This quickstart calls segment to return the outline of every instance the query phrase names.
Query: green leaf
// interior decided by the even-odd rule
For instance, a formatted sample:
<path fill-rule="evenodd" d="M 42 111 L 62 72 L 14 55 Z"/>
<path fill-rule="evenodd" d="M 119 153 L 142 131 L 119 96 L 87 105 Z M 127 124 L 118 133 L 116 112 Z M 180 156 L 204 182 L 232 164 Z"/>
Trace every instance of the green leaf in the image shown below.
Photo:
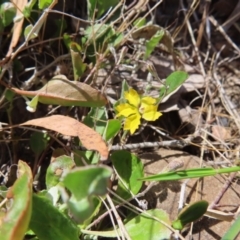
<path fill-rule="evenodd" d="M 17 240 L 22 240 L 24 237 L 26 231 L 27 231 L 32 211 L 32 175 L 30 167 L 24 162 L 20 160 L 18 164 L 18 178 L 15 182 L 13 186 L 8 190 L 7 195 L 7 199 L 11 200 L 10 207 L 6 211 L 4 215 L 0 219 L 0 232 L 1 240 L 8 240 L 12 239 Z"/>
<path fill-rule="evenodd" d="M 37 155 L 41 154 L 41 153 L 47 146 L 49 139 L 50 139 L 47 133 L 39 132 L 35 132 L 31 135 L 30 140 L 30 146 L 34 153 Z"/>
<path fill-rule="evenodd" d="M 160 90 L 159 98 L 159 102 L 166 96 L 173 92 L 175 90 L 179 87 L 187 80 L 188 76 L 189 75 L 185 72 L 181 71 L 176 71 L 172 73 L 167 77 L 165 84 L 167 86 L 162 87 Z"/>
<path fill-rule="evenodd" d="M 95 25 L 87 27 L 84 33 L 84 34 L 88 40 L 92 42 L 95 41 L 101 37 L 105 37 L 101 39 L 102 43 L 100 44 L 102 45 L 104 39 L 111 37 L 115 32 L 115 31 L 110 25 L 106 24 L 95 24 Z"/>
<path fill-rule="evenodd" d="M 117 172 L 121 179 L 118 182 L 117 194 L 126 199 L 132 196 L 129 190 L 134 194 L 138 193 L 142 186 L 142 184 L 138 179 L 144 176 L 143 168 L 143 164 L 141 160 L 136 156 L 127 151 L 123 150 L 119 150 L 121 151 L 116 151 L 111 155 L 111 159 L 114 166 Z"/>
<path fill-rule="evenodd" d="M 26 26 L 24 30 L 24 35 L 25 39 L 31 40 L 37 37 L 38 37 L 38 32 L 35 32 L 31 33 L 32 29 L 33 29 L 33 25 L 31 23 L 30 25 Z"/>
<path fill-rule="evenodd" d="M 36 91 L 26 91 L 15 88 L 11 88 L 12 91 L 16 93 L 33 99 L 37 94 L 39 97 L 38 101 L 41 103 L 48 104 L 66 106 L 77 106 L 94 107 L 98 107 L 103 106 L 107 103 L 107 99 L 97 90 L 84 83 L 73 81 L 68 80 L 64 75 L 56 75 L 52 80 L 48 81 L 46 85 L 40 89 Z"/>
<path fill-rule="evenodd" d="M 196 202 L 190 204 L 183 209 L 179 214 L 177 218 L 172 224 L 173 228 L 177 230 L 182 230 L 186 224 L 190 223 L 194 221 L 195 221 L 201 217 L 206 213 L 208 206 L 208 202 L 203 200 Z"/>
<path fill-rule="evenodd" d="M 106 128 L 107 123 L 106 108 L 104 107 L 100 107 L 102 108 L 92 108 L 85 118 L 83 122 L 85 124 L 89 127 L 93 129 L 97 132 L 102 136 Z M 96 164 L 99 160 L 99 158 L 98 153 L 97 153 L 93 151 L 85 151 L 85 158 L 87 158 L 89 163 L 94 164 Z"/>
<path fill-rule="evenodd" d="M 107 0 L 109 1 L 103 0 L 89 0 L 87 1 L 88 5 L 88 15 L 90 19 L 98 19 L 100 17 L 107 11 L 112 7 L 113 8 L 118 4 L 119 0 Z"/>
<path fill-rule="evenodd" d="M 76 168 L 70 172 L 64 177 L 63 182 L 64 184 L 72 194 L 72 195 L 68 202 L 69 209 L 75 218 L 79 223 L 82 223 L 90 217 L 93 213 L 95 209 L 94 200 L 95 196 L 104 196 L 107 192 L 107 188 L 109 179 L 112 173 L 111 169 L 109 167 L 91 166 L 81 167 Z M 81 186 L 81 188 L 78 187 Z"/>
<path fill-rule="evenodd" d="M 5 93 L 5 98 L 10 102 L 12 102 L 15 95 L 16 94 L 11 91 L 12 90 L 7 89 Z"/>
<path fill-rule="evenodd" d="M 132 240 L 147 240 L 145 239 L 157 240 L 170 239 L 171 231 L 164 225 L 148 216 L 147 217 L 145 213 L 141 213 L 141 214 L 135 217 L 131 220 L 125 224 L 125 227 L 130 236 Z M 170 225 L 170 222 L 168 214 L 164 211 L 160 209 L 156 209 L 152 210 L 145 211 L 152 216 Z"/>
<path fill-rule="evenodd" d="M 14 5 L 10 2 L 6 2 L 2 4 L 1 3 L 0 12 L 0 18 L 3 25 L 5 27 L 11 24 L 12 23 L 14 18 L 16 14 L 16 9 Z"/>
<path fill-rule="evenodd" d="M 209 176 L 213 176 L 217 174 L 229 173 L 234 172 L 240 171 L 240 167 L 238 166 L 234 167 L 232 167 L 220 169 L 208 168 L 196 168 L 185 170 L 181 170 L 170 172 L 158 174 L 154 175 L 139 179 L 139 180 L 144 181 L 168 181 L 185 179 L 192 178 L 197 178 Z"/>
<path fill-rule="evenodd" d="M 89 127 L 92 128 L 101 135 L 103 135 L 105 129 L 107 124 L 106 108 L 104 107 L 100 107 L 102 108 L 92 108 L 89 112 L 85 118 L 83 122 L 85 124 Z"/>
<path fill-rule="evenodd" d="M 109 46 L 115 46 L 119 45 L 124 37 L 125 36 L 121 33 L 116 33 L 114 29 L 111 25 L 105 24 L 95 24 L 95 25 L 88 27 L 85 31 L 85 39 L 87 39 L 87 44 L 84 40 L 83 44 L 86 46 L 87 50 L 87 56 L 89 57 L 93 55 L 94 56 L 93 61 L 96 61 L 96 51 L 103 53 L 106 51 L 109 51 Z"/>
<path fill-rule="evenodd" d="M 124 38 L 124 34 L 120 33 L 115 33 L 109 38 L 108 43 L 110 46 L 115 46 L 115 47 L 119 45 L 120 43 L 121 45 L 121 43 Z"/>
<path fill-rule="evenodd" d="M 171 224 L 169 218 L 168 214 L 164 211 L 160 209 L 156 209 L 152 210 L 149 210 L 144 213 L 142 213 L 129 221 L 125 224 L 126 231 L 127 231 L 131 239 L 132 240 L 163 240 L 170 239 L 171 233 L 171 232 L 166 226 L 159 222 L 160 221 L 164 222 L 169 225 Z M 96 231 L 82 230 L 83 233 L 95 236 L 108 237 L 113 237 L 111 238 L 117 237 L 120 235 L 122 235 L 119 229 L 117 231 L 113 230 L 109 231 Z M 158 219 L 159 221 L 155 220 L 150 217 L 154 217 Z"/>
<path fill-rule="evenodd" d="M 56 158 L 52 161 L 51 162 L 47 170 L 46 177 L 46 183 L 47 189 L 49 189 L 57 185 L 61 180 L 74 166 L 75 165 L 71 157 L 63 155 Z"/>
<path fill-rule="evenodd" d="M 72 240 L 79 240 L 79 231 L 77 225 L 66 215 L 59 211 L 56 207 L 52 206 L 51 202 L 45 197 L 34 194 L 33 197 L 33 208 L 31 220 L 30 225 L 30 229 L 34 231 L 34 232 L 40 240 L 51 240 L 56 239 L 67 240 L 71 239 Z"/>
<path fill-rule="evenodd" d="M 63 33 L 67 28 L 67 23 L 65 19 L 61 18 L 62 19 L 55 19 L 54 24 L 55 22 L 56 27 L 55 34 L 54 33 L 53 38 L 55 37 L 58 38 L 56 37 L 60 37 L 64 34 Z"/>
<path fill-rule="evenodd" d="M 23 14 L 25 18 L 29 18 L 31 14 L 32 9 L 37 1 L 38 0 L 32 0 L 28 1 L 28 2 L 26 6 L 25 6 L 23 10 Z"/>
<path fill-rule="evenodd" d="M 72 42 L 71 36 L 69 34 L 65 33 L 64 32 L 63 39 L 64 43 L 66 47 L 70 50 L 70 46 Z"/>
<path fill-rule="evenodd" d="M 164 30 L 160 29 L 162 30 L 157 31 L 151 38 L 151 39 L 146 41 L 146 50 L 144 58 L 146 60 L 151 54 L 155 48 L 159 43 L 163 37 L 164 35 Z"/>
<path fill-rule="evenodd" d="M 108 140 L 112 139 L 117 135 L 121 128 L 121 122 L 117 119 L 112 119 L 107 121 L 107 125 L 105 129 L 104 136 L 103 138 L 107 141 L 110 141 Z"/>
<path fill-rule="evenodd" d="M 133 25 L 138 28 L 143 27 L 145 24 L 146 26 L 146 18 L 139 18 L 137 19 L 133 22 Z"/>
<path fill-rule="evenodd" d="M 27 101 L 26 103 L 27 105 L 26 109 L 30 112 L 35 112 L 37 108 L 39 97 L 37 94 L 31 101 Z"/>
<path fill-rule="evenodd" d="M 237 239 L 237 237 L 239 234 L 240 218 L 240 216 L 238 216 L 238 217 L 231 226 L 221 239 L 222 240 L 233 239 Z"/>
<path fill-rule="evenodd" d="M 38 3 L 39 10 L 40 8 L 41 10 L 46 8 L 50 6 L 50 4 L 54 1 L 52 0 L 39 0 Z"/>
<path fill-rule="evenodd" d="M 77 43 L 73 42 L 70 45 L 70 51 L 72 62 L 73 69 L 74 73 L 74 80 L 77 80 L 81 78 L 86 69 L 87 65 L 84 63 L 83 63 L 80 50 L 80 46 Z"/>

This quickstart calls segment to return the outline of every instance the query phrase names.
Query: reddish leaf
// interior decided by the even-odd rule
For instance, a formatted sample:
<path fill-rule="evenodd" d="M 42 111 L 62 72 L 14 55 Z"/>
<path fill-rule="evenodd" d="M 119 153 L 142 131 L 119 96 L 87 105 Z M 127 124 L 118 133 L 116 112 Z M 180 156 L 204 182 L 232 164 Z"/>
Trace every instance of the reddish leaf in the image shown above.
<path fill-rule="evenodd" d="M 80 137 L 79 138 L 82 144 L 86 149 L 91 150 L 95 150 L 99 152 L 101 156 L 101 160 L 103 161 L 107 159 L 108 157 L 108 148 L 106 144 L 103 140 L 100 134 L 96 132 L 92 129 L 80 122 L 72 118 L 66 116 L 58 115 L 53 115 L 53 116 L 42 118 L 34 119 L 26 122 L 20 125 L 32 125 L 45 128 L 51 130 L 58 132 L 64 135 L 76 137 Z"/>
<path fill-rule="evenodd" d="M 28 165 L 24 162 L 20 160 L 18 164 L 18 178 L 15 182 L 13 186 L 9 189 L 7 193 L 7 197 L 12 203 L 10 207 L 7 211 L 5 215 L 0 219 L 0 232 L 1 240 L 22 240 L 24 237 L 26 231 L 27 231 L 30 220 L 32 209 L 32 180 L 33 182 L 31 170 Z"/>

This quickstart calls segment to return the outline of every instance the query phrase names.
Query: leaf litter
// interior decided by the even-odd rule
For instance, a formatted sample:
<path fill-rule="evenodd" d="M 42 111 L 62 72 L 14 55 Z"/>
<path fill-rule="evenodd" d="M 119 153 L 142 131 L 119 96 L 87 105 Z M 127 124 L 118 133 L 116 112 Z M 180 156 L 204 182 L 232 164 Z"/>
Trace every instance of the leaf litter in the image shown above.
<path fill-rule="evenodd" d="M 122 52 L 116 48 L 115 53 L 117 61 L 125 57 L 130 65 L 115 63 L 115 67 L 100 60 L 96 68 L 89 67 L 90 74 L 93 78 L 94 86 L 90 91 L 93 98 L 98 101 L 99 106 L 105 105 L 107 100 L 97 89 L 105 93 L 110 103 L 114 104 L 120 98 L 121 85 L 124 80 L 141 94 L 149 89 L 148 94 L 154 97 L 159 94 L 159 89 L 167 78 L 175 69 L 187 71 L 189 78 L 182 86 L 163 98 L 160 107 L 163 116 L 153 124 L 151 130 L 147 124 L 136 135 L 129 138 L 127 143 L 143 143 L 150 139 L 152 142 L 161 140 L 163 142 L 170 139 L 187 139 L 193 136 L 193 142 L 180 152 L 170 149 L 168 154 L 174 158 L 187 155 L 189 163 L 195 162 L 197 166 L 203 165 L 226 166 L 231 165 L 239 156 L 239 102 L 238 91 L 239 85 L 237 80 L 240 76 L 237 70 L 240 66 L 237 53 L 239 44 L 238 31 L 235 26 L 238 22 L 228 21 L 237 11 L 239 4 L 235 1 L 228 1 L 221 0 L 213 3 L 194 1 L 196 5 L 189 3 L 165 1 L 156 8 L 156 12 L 152 15 L 158 25 L 166 32 L 165 38 L 169 44 L 155 49 L 151 57 L 145 61 L 138 58 L 139 49 L 142 39 L 148 40 L 152 37 L 152 33 L 147 32 L 151 27 L 139 29 L 129 35 L 124 41 L 129 44 L 134 42 L 133 51 L 125 56 L 121 56 Z M 224 213 L 229 215 L 223 222 L 202 220 L 203 229 L 198 222 L 194 224 L 206 239 L 213 239 L 217 234 L 220 239 L 230 226 L 229 222 L 236 212 L 233 205 L 237 206 L 240 197 L 233 193 L 238 191 L 238 182 L 222 194 L 222 200 L 216 201 L 216 196 L 224 189 L 224 185 L 229 179 L 225 176 L 210 180 L 204 178 L 204 189 L 196 189 L 197 183 L 189 184 L 186 198 L 193 199 L 192 190 L 212 203 L 217 210 L 216 218 L 224 220 Z M 107 159 L 109 154 L 108 147 L 99 134 L 73 118 L 56 115 L 44 118 L 42 113 L 38 111 L 38 119 L 23 111 L 21 117 L 12 114 L 11 118 L 15 121 L 24 122 L 22 126 L 32 125 L 55 131 L 62 134 L 79 138 L 85 148 L 99 152 L 103 160 Z M 90 87 L 80 82 L 71 82 L 73 89 L 68 93 L 65 85 L 59 82 L 52 84 L 55 77 L 47 77 L 50 81 L 38 90 L 40 86 L 36 86 L 30 91 L 24 91 L 18 88 L 18 81 L 25 81 L 30 76 L 23 72 L 19 74 L 14 71 L 13 85 L 12 89 L 15 93 L 32 98 L 38 93 L 43 104 L 67 104 L 64 106 L 82 106 L 90 99 L 76 94 L 73 90 L 78 86 L 84 89 Z M 175 195 L 168 199 L 163 193 L 170 190 L 175 193 L 180 191 L 180 183 L 171 183 L 165 188 L 160 183 L 160 194 L 156 189 L 148 193 L 155 195 L 147 201 L 159 201 L 159 207 L 167 210 L 169 214 L 177 215 L 177 204 L 179 197 Z M 41 56 L 35 59 L 36 64 L 30 65 L 39 68 L 50 63 L 41 60 L 46 52 L 58 58 L 58 53 L 44 49 L 45 52 L 33 47 Z M 141 6 L 145 10 L 149 1 L 139 1 L 128 13 L 127 20 L 141 12 L 134 7 Z M 175 160 L 163 154 L 166 149 L 150 149 L 153 153 L 157 152 L 161 160 Z M 148 77 L 147 67 L 150 63 L 154 65 L 159 80 L 152 76 Z M 121 30 L 129 31 L 130 21 L 120 25 Z M 10 147 L 1 143 L 5 158 L 9 158 L 6 149 Z M 16 160 L 22 157 L 14 147 L 13 154 Z M 159 171 L 167 166 L 154 166 L 149 169 Z M 210 23 L 215 32 L 211 35 L 208 28 Z M 4 131 L 9 140 L 15 135 Z M 221 11 L 226 3 L 229 11 Z M 22 69 L 29 67 L 26 63 L 22 62 Z M 81 111 L 80 118 L 86 115 L 86 111 Z M 151 29 L 158 31 L 155 23 Z M 15 54 L 18 61 L 23 56 Z M 66 4 L 69 12 L 75 12 Z M 180 13 L 180 9 L 187 9 L 185 13 Z M 46 32 L 51 36 L 50 31 L 46 27 Z M 24 158 L 27 162 L 27 154 L 23 154 Z M 100 72 L 104 72 L 104 76 L 99 76 Z M 174 50 L 172 44 L 171 37 L 174 41 Z M 79 114 L 78 110 L 71 116 Z M 221 23 L 225 31 L 221 31 Z M 155 159 L 152 155 L 150 160 Z M 156 162 L 160 164 L 159 158 Z M 41 77 L 46 77 L 45 73 Z M 14 107 L 19 106 L 14 103 Z M 3 119 L 7 119 L 4 114 Z M 225 205 L 230 205 L 228 209 Z"/>

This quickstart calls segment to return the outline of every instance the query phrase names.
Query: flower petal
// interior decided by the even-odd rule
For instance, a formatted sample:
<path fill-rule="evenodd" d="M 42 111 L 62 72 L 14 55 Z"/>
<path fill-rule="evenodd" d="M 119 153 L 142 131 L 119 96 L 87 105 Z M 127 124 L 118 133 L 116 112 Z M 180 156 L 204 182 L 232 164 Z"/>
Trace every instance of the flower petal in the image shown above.
<path fill-rule="evenodd" d="M 148 97 L 144 97 L 141 99 L 141 103 L 143 103 L 147 105 L 152 105 L 156 104 L 157 100 L 157 99 L 147 96 Z"/>
<path fill-rule="evenodd" d="M 133 114 L 134 114 L 138 113 L 138 109 L 136 107 L 129 105 L 131 104 L 125 103 L 124 104 L 120 104 L 115 108 L 118 113 L 116 116 L 117 117 L 121 116 L 128 117 Z"/>
<path fill-rule="evenodd" d="M 140 98 L 139 94 L 135 90 L 131 88 L 132 89 L 128 89 L 130 90 L 124 93 L 124 98 L 132 105 L 136 107 L 138 107 L 140 103 Z"/>
<path fill-rule="evenodd" d="M 127 118 L 126 118 L 124 126 L 124 130 L 129 130 L 132 135 L 138 128 L 140 124 L 140 121 L 141 117 L 139 113 L 137 113 L 132 115 Z"/>
<path fill-rule="evenodd" d="M 157 111 L 157 106 L 155 105 L 151 105 L 149 106 L 145 106 L 143 111 L 142 114 L 142 118 L 148 121 L 154 121 L 158 119 L 158 118 L 163 114 Z"/>

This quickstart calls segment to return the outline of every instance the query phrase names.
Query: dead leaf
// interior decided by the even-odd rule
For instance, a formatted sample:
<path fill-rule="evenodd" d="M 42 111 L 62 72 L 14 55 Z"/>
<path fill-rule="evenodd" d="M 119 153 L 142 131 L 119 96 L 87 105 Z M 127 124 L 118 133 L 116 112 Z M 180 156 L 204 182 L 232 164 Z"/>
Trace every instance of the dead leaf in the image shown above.
<path fill-rule="evenodd" d="M 39 96 L 38 101 L 44 104 L 58 105 L 65 106 L 78 106 L 95 107 L 99 107 L 104 106 L 107 102 L 107 100 L 99 91 L 84 83 L 73 81 L 68 80 L 64 75 L 56 75 L 52 80 L 48 81 L 46 85 L 40 89 L 36 91 L 27 91 L 15 88 L 10 89 L 18 94 L 31 98 L 32 98 L 38 95 Z"/>
<path fill-rule="evenodd" d="M 224 221 L 230 222 L 234 220 L 234 218 L 235 214 L 230 212 L 226 213 L 226 212 L 213 209 L 208 209 L 205 215 L 205 216 L 209 216 L 208 217 Z"/>
<path fill-rule="evenodd" d="M 213 125 L 215 126 L 212 126 L 212 133 L 215 139 L 218 140 L 224 141 L 224 140 L 232 138 L 231 137 L 231 135 L 230 130 L 222 126 L 217 125 Z"/>
<path fill-rule="evenodd" d="M 17 10 L 15 19 L 13 28 L 13 32 L 11 42 L 9 46 L 8 53 L 7 51 L 6 58 L 7 58 L 11 56 L 13 49 L 17 44 L 19 40 L 20 34 L 21 36 L 22 27 L 24 19 L 22 12 L 23 11 L 25 6 L 26 6 L 28 1 L 26 0 L 12 0 L 11 2 L 16 6 Z"/>
<path fill-rule="evenodd" d="M 109 152 L 108 153 L 108 148 L 106 144 L 99 133 L 96 132 L 92 129 L 80 122 L 72 118 L 67 116 L 58 115 L 54 115 L 48 117 L 35 119 L 27 121 L 27 122 L 20 124 L 22 126 L 27 125 L 31 125 L 45 128 L 50 130 L 55 131 L 64 135 L 75 137 L 79 137 L 80 140 L 82 144 L 86 149 L 91 150 L 95 150 L 99 152 L 101 156 L 101 161 L 107 160 Z"/>

